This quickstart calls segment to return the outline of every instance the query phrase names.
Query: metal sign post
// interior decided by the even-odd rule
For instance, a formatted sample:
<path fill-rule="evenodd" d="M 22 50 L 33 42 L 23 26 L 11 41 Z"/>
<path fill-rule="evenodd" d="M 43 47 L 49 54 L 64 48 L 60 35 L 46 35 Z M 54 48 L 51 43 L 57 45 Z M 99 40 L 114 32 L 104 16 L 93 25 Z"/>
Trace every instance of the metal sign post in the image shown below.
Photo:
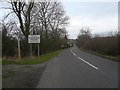
<path fill-rule="evenodd" d="M 18 37 L 18 53 L 19 59 L 21 59 L 21 55 L 20 48 L 20 39 Z"/>
<path fill-rule="evenodd" d="M 38 58 L 39 56 L 39 42 L 38 44 Z"/>
<path fill-rule="evenodd" d="M 32 58 L 32 43 L 30 43 L 30 55 Z"/>
<path fill-rule="evenodd" d="M 40 35 L 29 35 L 28 38 L 28 43 L 32 44 L 33 43 L 37 43 L 38 45 L 38 58 L 39 56 L 39 47 L 40 39 Z M 32 48 L 32 47 L 31 46 L 31 48 Z M 32 51 L 31 50 L 31 52 L 32 52 Z"/>

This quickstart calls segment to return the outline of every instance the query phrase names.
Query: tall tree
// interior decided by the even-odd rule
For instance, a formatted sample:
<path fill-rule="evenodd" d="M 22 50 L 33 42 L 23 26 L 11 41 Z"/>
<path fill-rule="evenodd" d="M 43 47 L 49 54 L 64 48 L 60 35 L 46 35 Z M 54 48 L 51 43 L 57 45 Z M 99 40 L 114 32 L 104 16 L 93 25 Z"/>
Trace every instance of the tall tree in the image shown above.
<path fill-rule="evenodd" d="M 21 2 L 21 0 L 18 0 L 13 2 L 11 1 L 12 8 L 17 17 L 18 17 L 20 25 L 21 30 L 25 37 L 28 38 L 28 35 L 31 33 L 29 32 L 31 19 L 30 17 L 32 8 L 33 8 L 34 2 L 33 1 L 29 2 L 28 1 L 28 5 L 26 2 Z"/>
<path fill-rule="evenodd" d="M 30 31 L 34 31 L 34 33 L 42 35 L 41 36 L 41 43 L 40 45 L 42 49 L 42 47 L 51 48 L 49 44 L 49 43 L 54 42 L 52 45 L 55 47 L 59 46 L 56 44 L 59 43 L 59 45 L 61 41 L 59 40 L 62 40 L 65 36 L 66 35 L 67 35 L 66 29 L 65 29 L 68 24 L 68 19 L 69 21 L 68 15 L 67 17 L 61 3 L 59 2 L 38 2 L 40 3 L 35 3 L 33 8 L 32 10 L 32 14 L 31 16 L 32 20 L 31 25 L 31 29 L 34 29 Z M 43 41 L 44 39 L 44 43 Z"/>
<path fill-rule="evenodd" d="M 92 34 L 91 33 L 91 29 L 86 27 L 81 29 L 79 34 L 77 38 L 77 43 L 76 41 L 77 46 L 79 46 L 80 47 L 84 45 L 82 44 L 84 44 L 91 38 Z"/>
<path fill-rule="evenodd" d="M 68 24 L 69 17 L 66 15 L 65 11 L 60 2 L 48 2 L 48 0 L 46 0 L 43 2 L 37 2 L 37 3 L 33 1 L 27 3 L 23 1 L 22 3 L 21 0 L 16 0 L 18 1 L 11 2 L 12 11 L 14 12 L 18 19 L 21 32 L 23 33 L 20 33 L 24 35 L 26 40 L 20 41 L 23 43 L 21 43 L 23 51 L 29 51 L 25 49 L 27 48 L 27 49 L 29 48 L 27 43 L 28 35 L 31 34 L 40 34 L 40 44 L 41 50 L 39 51 L 45 52 L 61 48 L 61 44 L 66 43 L 65 37 L 67 36 L 66 27 Z M 38 46 L 34 45 L 32 46 L 35 48 Z M 24 47 L 26 48 L 23 48 Z"/>

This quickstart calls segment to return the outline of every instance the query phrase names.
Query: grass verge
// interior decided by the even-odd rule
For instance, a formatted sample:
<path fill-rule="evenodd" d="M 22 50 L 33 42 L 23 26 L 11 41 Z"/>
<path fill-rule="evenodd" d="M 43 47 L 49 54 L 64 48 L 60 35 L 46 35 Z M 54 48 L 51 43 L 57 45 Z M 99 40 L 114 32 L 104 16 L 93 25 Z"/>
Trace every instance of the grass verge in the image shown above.
<path fill-rule="evenodd" d="M 2 64 L 2 60 L 0 60 L 0 66 Z"/>
<path fill-rule="evenodd" d="M 59 54 L 61 50 L 57 51 L 56 51 L 46 54 L 39 56 L 41 57 L 29 59 L 28 58 L 19 60 L 15 60 L 3 59 L 2 61 L 2 65 L 13 64 L 17 64 L 26 65 L 39 64 L 40 64 L 49 60 L 53 58 Z"/>
<path fill-rule="evenodd" d="M 106 55 L 96 52 L 89 50 L 85 50 L 87 49 L 80 48 L 80 50 L 85 52 L 99 56 L 105 58 L 119 62 L 120 62 L 119 57 L 120 59 L 120 55 L 118 56 L 110 56 Z"/>

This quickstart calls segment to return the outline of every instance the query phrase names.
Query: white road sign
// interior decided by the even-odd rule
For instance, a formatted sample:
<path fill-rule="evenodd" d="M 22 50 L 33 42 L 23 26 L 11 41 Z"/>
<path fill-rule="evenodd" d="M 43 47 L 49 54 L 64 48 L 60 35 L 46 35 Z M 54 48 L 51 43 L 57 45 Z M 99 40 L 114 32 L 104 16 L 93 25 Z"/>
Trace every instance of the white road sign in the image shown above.
<path fill-rule="evenodd" d="M 40 35 L 28 35 L 28 43 L 40 43 Z"/>

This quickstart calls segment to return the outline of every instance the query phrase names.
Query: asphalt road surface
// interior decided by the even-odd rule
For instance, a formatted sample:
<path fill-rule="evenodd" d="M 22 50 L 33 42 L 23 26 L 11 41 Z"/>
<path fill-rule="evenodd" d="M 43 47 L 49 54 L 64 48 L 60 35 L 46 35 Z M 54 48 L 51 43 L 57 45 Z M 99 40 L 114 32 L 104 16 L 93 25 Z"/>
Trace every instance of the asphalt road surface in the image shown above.
<path fill-rule="evenodd" d="M 50 61 L 49 61 L 45 70 L 42 75 L 41 79 L 38 85 L 37 84 L 37 88 L 117 88 L 118 86 L 118 63 L 110 60 L 93 55 L 80 51 L 79 51 L 77 47 L 71 47 L 73 48 L 66 49 L 61 52 L 57 57 Z"/>

